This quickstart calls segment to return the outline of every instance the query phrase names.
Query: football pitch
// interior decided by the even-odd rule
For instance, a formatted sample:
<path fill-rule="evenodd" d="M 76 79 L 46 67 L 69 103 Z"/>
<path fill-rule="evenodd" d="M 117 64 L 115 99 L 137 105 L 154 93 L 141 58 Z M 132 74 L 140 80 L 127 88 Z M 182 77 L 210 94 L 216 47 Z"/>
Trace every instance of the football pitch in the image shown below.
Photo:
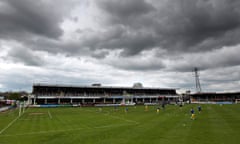
<path fill-rule="evenodd" d="M 240 104 L 228 105 L 202 105 L 202 112 L 198 114 L 197 107 L 199 105 L 186 105 L 181 108 L 179 106 L 171 105 L 167 105 L 163 111 L 162 108 L 158 114 L 156 110 L 158 106 L 149 106 L 147 111 L 144 106 L 128 107 L 128 112 L 125 111 L 126 107 L 104 107 L 100 108 L 96 107 L 56 108 L 29 108 L 25 110 L 25 113 L 19 116 L 18 110 L 13 110 L 2 113 L 0 113 L 0 144 L 84 144 L 162 144 L 240 144 Z M 193 106 L 195 110 L 196 116 L 195 120 L 190 120 L 190 110 Z"/>

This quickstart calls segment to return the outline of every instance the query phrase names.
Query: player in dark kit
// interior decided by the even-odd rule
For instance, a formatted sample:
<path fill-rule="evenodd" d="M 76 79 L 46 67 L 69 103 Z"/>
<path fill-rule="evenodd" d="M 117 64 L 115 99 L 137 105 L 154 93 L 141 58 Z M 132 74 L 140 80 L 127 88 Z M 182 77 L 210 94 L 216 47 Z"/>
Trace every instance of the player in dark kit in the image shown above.
<path fill-rule="evenodd" d="M 198 112 L 201 113 L 202 109 L 200 105 L 198 107 Z"/>
<path fill-rule="evenodd" d="M 162 109 L 165 110 L 165 103 L 162 103 Z"/>

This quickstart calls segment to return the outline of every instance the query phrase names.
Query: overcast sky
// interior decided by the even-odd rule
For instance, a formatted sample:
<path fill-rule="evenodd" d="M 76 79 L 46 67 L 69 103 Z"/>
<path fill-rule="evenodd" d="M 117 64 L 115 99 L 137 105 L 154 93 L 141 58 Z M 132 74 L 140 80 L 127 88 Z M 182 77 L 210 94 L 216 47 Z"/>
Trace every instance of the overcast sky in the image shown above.
<path fill-rule="evenodd" d="M 202 90 L 208 92 L 239 91 L 240 85 L 240 0 L 235 0 L 56 0 L 0 0 L 0 91 L 14 91 L 25 90 L 31 92 L 33 83 L 65 84 L 74 85 L 90 85 L 95 82 L 107 86 L 130 86 L 139 81 L 146 87 L 179 88 L 183 91 L 188 90 L 195 91 L 195 84 L 193 72 L 194 66 L 199 68 Z"/>

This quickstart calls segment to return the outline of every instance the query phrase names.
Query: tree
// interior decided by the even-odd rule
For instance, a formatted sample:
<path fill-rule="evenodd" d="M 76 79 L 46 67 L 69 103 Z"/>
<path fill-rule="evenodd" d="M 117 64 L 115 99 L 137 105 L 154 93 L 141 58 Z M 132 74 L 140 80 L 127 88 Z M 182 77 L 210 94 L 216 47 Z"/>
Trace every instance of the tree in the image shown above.
<path fill-rule="evenodd" d="M 7 98 L 11 100 L 20 100 L 21 98 L 21 94 L 16 92 L 12 92 L 14 93 L 10 93 Z"/>

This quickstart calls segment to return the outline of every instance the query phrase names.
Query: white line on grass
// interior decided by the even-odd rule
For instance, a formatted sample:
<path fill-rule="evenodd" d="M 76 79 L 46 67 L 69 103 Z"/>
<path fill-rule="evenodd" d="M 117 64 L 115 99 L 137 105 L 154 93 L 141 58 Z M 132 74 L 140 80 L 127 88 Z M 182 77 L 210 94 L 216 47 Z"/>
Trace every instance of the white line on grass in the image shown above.
<path fill-rule="evenodd" d="M 131 123 L 139 124 L 139 122 L 132 120 L 126 119 L 122 117 L 110 115 L 110 112 L 108 112 L 103 115 L 111 117 L 117 119 L 118 119 Z"/>
<path fill-rule="evenodd" d="M 103 115 L 113 118 L 125 121 L 131 123 L 139 124 L 139 122 L 132 120 L 127 119 L 117 116 L 110 115 L 110 112 L 107 111 L 107 113 L 102 113 Z M 96 112 L 91 110 L 86 110 L 84 111 L 94 112 Z"/>
<path fill-rule="evenodd" d="M 136 125 L 141 124 L 139 122 L 132 120 L 126 119 L 122 117 L 116 116 L 111 115 L 109 111 L 106 112 L 108 113 L 101 113 L 105 116 L 110 117 L 114 119 L 117 119 L 122 120 L 128 123 L 133 123 L 131 124 L 115 124 L 111 125 L 99 126 L 93 128 L 102 128 L 115 127 L 129 125 Z M 89 110 L 85 110 L 85 111 L 94 112 L 94 111 Z"/>
<path fill-rule="evenodd" d="M 49 110 L 48 109 L 48 114 L 50 119 L 52 119 L 52 116 Z"/>
<path fill-rule="evenodd" d="M 127 119 L 121 117 L 115 116 L 108 114 L 104 114 L 106 115 L 113 118 L 118 119 L 131 123 L 139 124 L 139 122 Z"/>
<path fill-rule="evenodd" d="M 43 131 L 34 132 L 26 133 L 17 134 L 9 135 L 4 135 L 0 136 L 0 137 L 9 136 L 16 136 L 29 135 L 44 134 L 50 133 L 63 132 L 69 131 L 80 130 L 85 129 L 83 128 L 78 128 L 74 129 L 70 129 L 62 130 L 57 130 Z"/>
<path fill-rule="evenodd" d="M 0 135 L 1 134 L 7 129 L 16 121 L 21 117 L 19 116 L 12 121 L 4 128 L 0 131 Z"/>
<path fill-rule="evenodd" d="M 17 117 L 12 121 L 4 128 L 0 131 L 0 135 L 7 129 L 15 122 L 25 113 L 22 113 L 21 115 Z M 26 109 L 25 112 L 27 111 Z"/>
<path fill-rule="evenodd" d="M 133 124 L 114 124 L 112 125 L 106 125 L 94 127 L 93 128 L 99 129 L 104 128 L 108 128 L 117 127 L 124 126 L 135 125 Z"/>
<path fill-rule="evenodd" d="M 129 124 L 119 124 L 107 125 L 92 127 L 86 126 L 88 125 L 82 125 L 86 128 L 79 128 L 73 129 L 61 130 L 43 131 L 27 133 L 24 133 L 12 135 L 0 135 L 0 137 L 7 136 L 13 136 L 28 135 L 43 134 L 47 133 L 62 132 L 78 130 L 87 129 L 97 129 L 106 128 L 117 127 L 131 125 L 139 124 L 139 122 L 131 120 L 126 119 L 121 117 L 110 115 L 109 111 L 106 115 L 106 113 L 104 114 L 103 112 L 103 115 L 117 119 L 118 119 L 128 122 Z M 9 123 L 7 127 L 5 127 L 2 131 L 1 129 L 0 134 L 1 134 L 8 128 L 16 121 L 21 117 L 19 116 L 10 123 Z M 52 119 L 52 116 L 49 110 L 48 112 L 49 118 Z M 85 110 L 85 111 L 94 112 L 94 111 L 89 110 Z M 25 120 L 29 120 L 27 119 L 22 119 Z M 131 122 L 133 124 L 130 124 Z"/>
<path fill-rule="evenodd" d="M 19 119 L 19 121 L 30 121 L 31 120 L 32 122 L 32 119 Z"/>
<path fill-rule="evenodd" d="M 94 127 L 82 128 L 84 127 L 72 129 L 61 130 L 57 130 L 43 131 L 34 132 L 26 133 L 17 134 L 7 135 L 0 135 L 0 137 L 4 137 L 17 136 L 32 135 L 45 134 L 52 133 L 63 132 L 72 131 L 85 130 L 83 129 L 87 130 L 85 129 L 91 130 L 105 128 L 117 127 L 124 126 L 133 125 L 131 124 L 120 124 L 116 125 L 109 125 Z"/>

